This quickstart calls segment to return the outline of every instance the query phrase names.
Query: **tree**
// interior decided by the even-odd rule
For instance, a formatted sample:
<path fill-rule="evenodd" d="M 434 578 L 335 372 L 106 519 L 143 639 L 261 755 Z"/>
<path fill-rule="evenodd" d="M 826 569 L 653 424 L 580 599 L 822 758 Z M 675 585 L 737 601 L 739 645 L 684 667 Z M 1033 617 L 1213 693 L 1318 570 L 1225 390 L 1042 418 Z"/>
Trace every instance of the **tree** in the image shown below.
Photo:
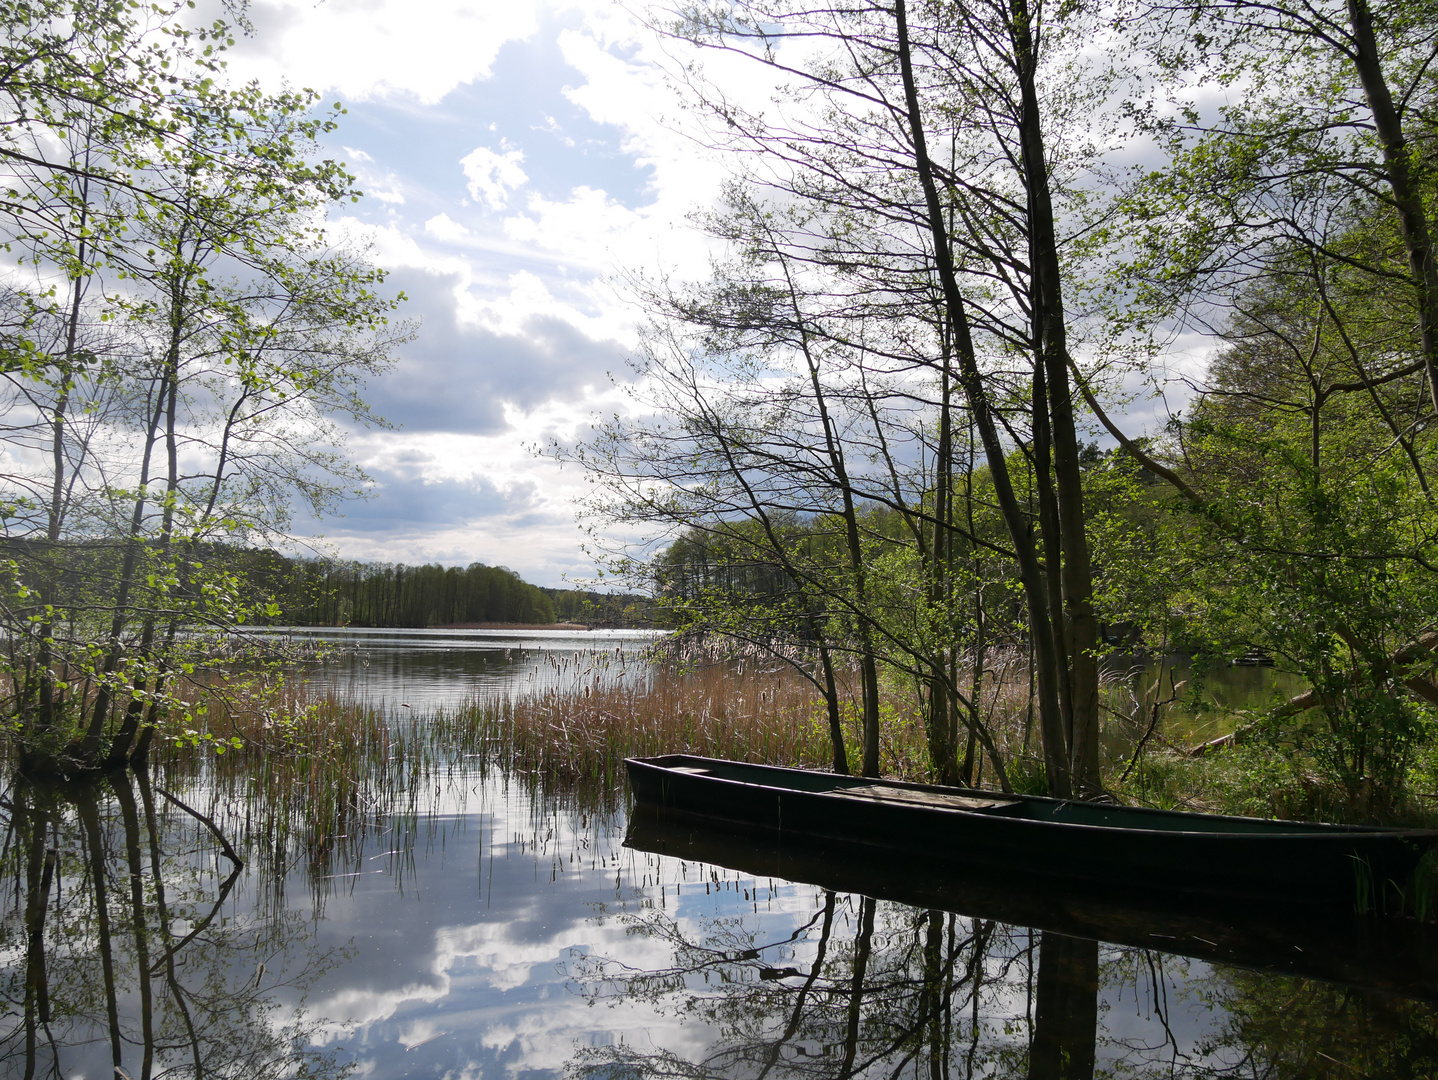
<path fill-rule="evenodd" d="M 171 86 L 163 98 L 142 98 L 127 107 L 149 123 L 115 145 L 82 139 L 85 168 L 76 167 L 79 229 L 74 247 L 30 244 L 40 268 L 58 263 L 71 282 L 65 311 L 35 305 L 23 331 L 61 321 L 63 345 L 54 361 L 29 339 L 28 361 L 11 371 L 15 415 L 40 405 L 53 448 L 46 471 L 16 478 L 9 521 L 11 594 L 6 611 L 18 741 L 27 766 L 68 771 L 142 761 L 159 722 L 188 708 L 171 686 L 210 651 L 204 630 L 227 630 L 249 619 L 237 578 L 214 554 L 229 545 L 283 535 L 293 497 L 321 510 L 362 477 L 334 447 L 340 433 L 330 416 L 372 420 L 357 392 L 405 332 L 387 321 L 395 303 L 378 291 L 384 277 L 358 253 L 328 243 L 321 218 L 326 204 L 354 197 L 353 180 L 335 162 L 314 163 L 314 135 L 333 126 L 333 117 L 312 116 L 313 96 L 217 89 L 203 64 L 193 68 L 183 34 L 169 56 L 139 50 L 136 25 L 118 13 L 109 26 L 115 49 L 169 64 Z M 83 227 L 90 205 L 79 196 L 98 198 L 108 224 L 99 243 Z M 73 413 L 103 400 L 108 407 L 77 426 Z M 80 350 L 81 330 L 104 350 Z M 112 96 L 102 104 L 120 112 L 125 102 Z M 94 196 L 91 170 L 107 184 Z"/>
<path fill-rule="evenodd" d="M 744 108 L 693 68 L 684 74 L 699 104 L 720 122 L 715 144 L 743 152 L 747 171 L 709 228 L 732 245 L 736 257 L 697 298 L 658 298 L 660 316 L 694 328 L 696 349 L 752 349 L 776 370 L 809 375 L 812 422 L 789 456 L 789 489 L 823 485 L 841 505 L 835 511 L 850 520 L 865 501 L 899 510 L 924 569 L 926 605 L 950 619 L 963 516 L 955 496 L 959 428 L 970 427 L 1008 533 L 1005 544 L 1023 587 L 1038 676 L 1039 715 L 1050 791 L 1098 791 L 1098 644 L 1068 340 L 1072 318 L 1064 304 L 1075 246 L 1060 240 L 1061 218 L 1080 233 L 1095 200 L 1074 180 L 1097 151 L 1090 114 L 1109 83 L 1102 69 L 1089 84 L 1074 81 L 1086 13 L 997 3 L 798 7 L 781 2 L 687 7 L 666 31 L 704 48 L 744 54 L 789 82 L 766 113 Z M 925 658 L 936 772 L 947 779 L 957 772 L 954 725 L 960 699 L 941 647 Z M 855 610 L 869 609 L 860 546 L 849 529 Z M 819 407 L 838 393 L 863 429 L 831 427 Z M 1018 447 L 1033 481 L 1012 475 L 1010 457 Z M 853 459 L 871 453 L 877 468 L 856 480 Z M 822 478 L 809 461 L 820 447 Z M 858 624 L 882 636 L 871 616 Z"/>
<path fill-rule="evenodd" d="M 1438 701 L 1431 673 L 1435 638 L 1432 468 L 1434 277 L 1427 204 L 1433 191 L 1424 114 L 1431 105 L 1432 11 L 1355 3 L 1324 5 L 1201 3 L 1148 9 L 1146 30 L 1161 72 L 1246 88 L 1239 102 L 1207 115 L 1191 105 L 1153 129 L 1167 137 L 1171 164 L 1141 178 L 1132 201 L 1146 228 L 1129 279 L 1139 283 L 1134 309 L 1156 323 L 1182 317 L 1225 341 L 1200 388 L 1201 402 L 1173 429 L 1165 463 L 1138 447 L 1135 456 L 1178 489 L 1204 529 L 1189 536 L 1214 554 L 1205 575 L 1215 640 L 1243 638 L 1275 653 L 1313 688 L 1272 712 L 1273 736 L 1311 750 L 1345 792 L 1343 813 L 1362 816 L 1394 812 L 1410 753 L 1424 736 L 1424 703 Z M 1288 720 L 1316 706 L 1324 737 Z"/>

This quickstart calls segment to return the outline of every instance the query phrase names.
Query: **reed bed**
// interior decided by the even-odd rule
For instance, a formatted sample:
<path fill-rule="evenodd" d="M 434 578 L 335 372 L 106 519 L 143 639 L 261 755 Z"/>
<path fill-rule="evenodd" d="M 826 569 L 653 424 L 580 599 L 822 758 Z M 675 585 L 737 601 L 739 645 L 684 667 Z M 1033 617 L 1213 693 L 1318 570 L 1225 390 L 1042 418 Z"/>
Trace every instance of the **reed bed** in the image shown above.
<path fill-rule="evenodd" d="M 197 752 L 195 745 L 168 743 L 156 753 L 156 764 L 179 785 L 208 788 L 212 800 L 254 832 L 255 848 L 276 861 L 304 857 L 320 877 L 353 856 L 368 834 L 397 815 L 417 820 L 433 812 L 457 779 L 486 777 L 497 770 L 514 783 L 595 813 L 613 812 L 624 800 L 623 758 L 678 752 L 824 770 L 833 762 L 823 695 L 791 664 L 767 651 L 685 641 L 634 669 L 634 655 L 618 651 L 552 659 L 553 670 L 513 697 L 473 701 L 399 719 L 377 707 L 308 692 L 304 686 L 261 677 L 208 688 L 199 745 L 223 752 Z M 1019 791 L 1042 787 L 1042 765 L 1030 747 L 1031 726 L 1025 656 L 992 656 L 979 702 L 982 719 L 1005 757 L 1009 779 Z M 881 771 L 888 776 L 920 781 L 932 778 L 919 686 L 900 672 L 888 673 L 881 702 Z M 859 771 L 858 673 L 840 672 L 843 724 L 851 771 Z M 977 753 L 975 783 L 997 786 L 990 764 Z"/>
<path fill-rule="evenodd" d="M 414 740 L 402 738 L 378 710 L 327 696 L 317 697 L 295 687 L 264 681 L 247 681 L 209 689 L 201 743 L 171 741 L 157 746 L 153 762 L 164 782 L 204 797 L 243 829 L 245 846 L 258 853 L 262 864 L 281 864 L 302 856 L 321 874 L 327 872 L 335 856 L 360 843 L 372 824 L 419 800 L 432 763 L 414 754 Z"/>
<path fill-rule="evenodd" d="M 790 664 L 766 652 L 689 644 L 659 659 L 642 680 L 625 679 L 622 667 L 633 657 L 592 653 L 578 670 L 564 670 L 570 658 L 554 659 L 556 679 L 508 698 L 475 700 L 402 720 L 386 717 L 380 708 L 307 695 L 302 687 L 257 682 L 215 693 L 209 712 L 207 741 L 222 749 L 233 739 L 237 747 L 207 761 L 216 779 L 244 775 L 257 793 L 331 812 L 340 822 L 352 808 L 393 804 L 396 795 L 421 791 L 443 775 L 498 769 L 555 790 L 579 785 L 609 792 L 621 789 L 623 758 L 681 752 L 798 767 L 829 768 L 833 757 L 824 700 L 816 687 Z M 886 681 L 881 703 L 881 772 L 904 779 L 926 780 L 931 774 L 919 687 L 895 672 Z M 982 719 L 1007 760 L 1022 772 L 1031 759 L 1028 684 L 1022 665 L 1006 657 L 991 666 L 979 700 Z M 860 742 L 857 673 L 840 671 L 841 716 L 851 768 L 857 769 Z M 194 766 L 194 755 L 178 748 L 166 755 L 171 767 Z M 975 780 L 992 774 L 981 761 Z"/>
<path fill-rule="evenodd" d="M 626 798 L 623 758 L 676 752 L 816 769 L 831 768 L 832 754 L 824 696 L 797 668 L 809 659 L 724 643 L 679 641 L 637 663 L 633 651 L 555 655 L 510 697 L 479 699 L 416 716 L 333 696 L 262 672 L 193 688 L 193 730 L 174 731 L 153 749 L 158 782 L 215 819 L 258 871 L 263 887 L 281 890 L 290 870 L 305 867 L 317 906 L 380 852 L 399 859 L 438 817 L 462 807 L 466 793 L 494 774 L 525 791 L 597 817 L 618 813 Z M 978 712 L 1005 761 L 1009 781 L 1019 791 L 1042 792 L 1044 779 L 1031 712 L 1027 655 L 1021 650 L 989 650 Z M 884 676 L 881 699 L 881 773 L 919 782 L 933 778 L 924 724 L 923 689 L 910 675 L 891 669 Z M 1124 745 L 1109 756 L 1115 775 L 1147 727 L 1156 699 L 1121 700 L 1131 682 L 1109 687 L 1111 731 L 1125 730 Z M 841 714 L 851 771 L 858 772 L 860 744 L 857 671 L 840 670 Z M 991 765 L 976 746 L 974 783 L 997 788 Z M 1141 768 L 1129 780 L 1129 791 L 1152 786 L 1150 771 Z M 958 684 L 971 691 L 971 677 L 960 670 Z"/>
<path fill-rule="evenodd" d="M 679 752 L 787 766 L 828 769 L 833 761 L 826 706 L 818 689 L 782 656 L 752 646 L 736 648 L 723 642 L 685 642 L 665 648 L 651 677 L 641 685 L 616 680 L 603 653 L 593 659 L 577 681 L 501 701 L 472 702 L 429 718 L 428 727 L 441 744 L 484 748 L 483 760 L 512 772 L 541 777 L 548 785 L 590 781 L 611 789 L 620 786 L 623 758 Z M 990 667 L 978 700 L 980 716 L 1009 764 L 1011 779 L 1026 789 L 1040 763 L 1029 750 L 1028 684 L 1018 651 Z M 920 688 L 901 673 L 891 671 L 881 694 L 880 769 L 887 776 L 922 781 L 932 778 Z M 857 671 L 840 671 L 841 715 L 850 770 L 857 773 L 861 746 Z M 975 782 L 993 778 L 987 763 L 976 757 Z"/>
<path fill-rule="evenodd" d="M 253 821 L 265 820 L 281 833 L 298 830 L 312 853 L 363 831 L 366 821 L 400 812 L 423 813 L 447 781 L 459 774 L 488 774 L 493 768 L 550 794 L 571 794 L 594 809 L 614 806 L 623 793 L 623 758 L 679 752 L 789 766 L 828 769 L 833 760 L 825 703 L 817 688 L 796 669 L 803 657 L 784 657 L 756 647 L 690 639 L 668 643 L 634 675 L 634 656 L 619 650 L 551 659 L 553 670 L 513 697 L 480 699 L 399 720 L 378 706 L 315 694 L 299 683 L 258 675 L 202 689 L 201 729 L 187 743 L 167 742 L 157 748 L 156 763 L 179 781 L 208 783 Z M 978 703 L 980 717 L 1005 761 L 1010 780 L 1018 790 L 1038 790 L 1043 782 L 1032 718 L 1027 658 L 1021 650 L 991 650 Z M 901 672 L 890 671 L 881 694 L 881 772 L 892 777 L 920 781 L 932 779 L 920 687 Z M 851 771 L 858 771 L 860 741 L 857 672 L 841 670 L 842 720 Z M 974 783 L 997 786 L 991 765 L 976 745 Z M 1122 747 L 1111 753 L 1111 764 L 1122 767 Z M 1127 748 L 1143 733 L 1125 731 Z"/>
<path fill-rule="evenodd" d="M 681 752 L 804 767 L 826 767 L 833 759 L 821 696 L 793 670 L 742 663 L 677 671 L 659 669 L 644 686 L 614 684 L 597 675 L 590 683 L 562 689 L 548 688 L 516 699 L 470 703 L 432 718 L 431 723 L 451 744 L 484 742 L 488 760 L 509 771 L 542 775 L 550 780 L 568 782 L 587 779 L 611 788 L 620 784 L 623 758 Z"/>

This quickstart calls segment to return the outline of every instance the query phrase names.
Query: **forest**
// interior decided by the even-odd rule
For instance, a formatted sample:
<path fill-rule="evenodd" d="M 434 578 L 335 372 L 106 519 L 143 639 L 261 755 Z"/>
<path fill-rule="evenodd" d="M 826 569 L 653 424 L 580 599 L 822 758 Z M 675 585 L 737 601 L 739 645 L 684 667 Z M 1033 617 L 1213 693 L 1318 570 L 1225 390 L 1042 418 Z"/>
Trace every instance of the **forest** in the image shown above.
<path fill-rule="evenodd" d="M 548 625 L 559 623 L 609 628 L 647 626 L 650 605 L 646 597 L 578 589 L 544 588 L 528 583 L 510 569 L 473 563 L 464 568 L 431 564 L 417 566 L 332 559 L 293 559 L 271 552 L 250 552 L 246 576 L 252 587 L 273 599 L 277 610 L 266 619 L 271 625 L 433 628 L 483 623 Z"/>
<path fill-rule="evenodd" d="M 896 698 L 923 712 L 933 777 L 970 782 L 982 760 L 997 783 L 1033 786 L 1032 768 L 998 730 L 1000 683 L 1024 671 L 1043 791 L 1104 799 L 1141 765 L 1165 707 L 1199 691 L 1203 673 L 1243 657 L 1272 662 L 1308 689 L 1241 716 L 1211 750 L 1232 752 L 1252 789 L 1305 791 L 1297 813 L 1365 819 L 1427 814 L 1438 700 L 1438 522 L 1431 479 L 1438 462 L 1438 264 L 1433 247 L 1435 15 L 1432 6 L 1187 0 L 1176 4 L 894 3 L 836 7 L 757 1 L 692 5 L 655 28 L 715 58 L 714 76 L 696 64 L 680 88 L 690 109 L 712 118 L 710 145 L 736 162 L 725 200 L 701 221 L 725 253 L 706 280 L 630 279 L 650 322 L 629 380 L 634 404 L 573 455 L 596 482 L 591 521 L 647 528 L 642 541 L 611 546 L 613 571 L 668 598 L 682 626 L 747 642 L 799 668 L 826 701 L 836 769 L 845 767 L 845 722 L 856 719 L 854 765 L 874 776 Z M 1132 651 L 1193 657 L 1190 684 L 1143 690 L 1123 717 L 1112 706 L 1113 662 Z M 745 98 L 734 64 L 778 87 L 763 103 Z M 1101 746 L 1121 720 L 1138 746 L 1116 760 Z"/>
<path fill-rule="evenodd" d="M 276 621 L 287 626 L 424 627 L 466 623 L 495 622 L 548 624 L 555 622 L 555 608 L 549 596 L 508 569 L 472 564 L 468 568 L 393 565 L 311 560 L 283 561 L 274 592 L 280 610 Z"/>

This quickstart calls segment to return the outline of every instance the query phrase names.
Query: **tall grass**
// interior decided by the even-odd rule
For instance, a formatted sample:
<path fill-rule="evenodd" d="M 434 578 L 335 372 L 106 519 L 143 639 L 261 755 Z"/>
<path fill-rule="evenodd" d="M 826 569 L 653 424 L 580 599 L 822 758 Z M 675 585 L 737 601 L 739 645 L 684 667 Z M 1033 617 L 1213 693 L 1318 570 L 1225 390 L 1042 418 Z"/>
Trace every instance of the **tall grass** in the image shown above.
<path fill-rule="evenodd" d="M 378 710 L 328 695 L 316 696 L 299 687 L 256 679 L 209 687 L 206 694 L 201 741 L 168 741 L 157 745 L 152 762 L 161 781 L 207 797 L 210 804 L 224 807 L 227 820 L 242 823 L 244 846 L 257 853 L 262 864 L 279 864 L 303 857 L 319 876 L 328 872 L 336 858 L 359 846 L 371 826 L 404 809 L 417 809 L 434 764 Z M 281 875 L 265 873 L 262 880 L 274 880 Z"/>
<path fill-rule="evenodd" d="M 457 777 L 482 777 L 497 769 L 516 783 L 596 812 L 616 810 L 624 796 L 623 758 L 676 752 L 825 770 L 833 761 L 823 695 L 788 662 L 757 649 L 733 649 L 718 643 L 683 642 L 638 672 L 623 651 L 551 658 L 555 670 L 509 698 L 477 700 L 399 719 L 378 707 L 307 691 L 303 684 L 272 681 L 260 676 L 208 688 L 199 745 L 224 750 L 221 754 L 168 743 L 156 753 L 157 764 L 180 783 L 204 785 L 253 825 L 261 850 L 297 849 L 321 872 L 382 821 L 426 814 Z M 977 705 L 980 717 L 999 749 L 1015 790 L 1041 792 L 1045 784 L 1030 707 L 1027 659 L 1021 650 L 992 650 Z M 912 678 L 892 670 L 886 675 L 881 702 L 881 771 L 888 776 L 921 781 L 931 779 L 921 688 Z M 857 770 L 860 741 L 857 672 L 840 672 L 841 715 L 852 772 Z M 976 745 L 974 781 L 982 786 L 998 787 L 990 764 Z"/>
<path fill-rule="evenodd" d="M 433 715 L 426 721 L 426 736 L 435 746 L 461 747 L 510 772 L 536 777 L 548 784 L 591 782 L 610 788 L 620 786 L 623 758 L 680 752 L 770 764 L 827 769 L 833 762 L 826 706 L 817 688 L 790 664 L 760 650 L 688 643 L 665 658 L 642 685 L 614 679 L 601 655 L 579 680 L 501 701 L 477 701 Z M 1028 686 L 1021 664 L 1005 663 L 992 666 L 978 700 L 979 715 L 1009 764 L 1011 778 L 1021 787 L 1031 787 L 1040 763 L 1029 749 Z M 920 688 L 898 672 L 889 673 L 881 699 L 881 771 L 888 776 L 921 781 L 932 777 Z M 860 737 L 858 672 L 840 672 L 841 719 L 851 771 L 857 771 Z M 975 780 L 993 782 L 976 746 Z"/>
<path fill-rule="evenodd" d="M 459 773 L 485 773 L 494 768 L 550 791 L 583 789 L 602 801 L 623 789 L 623 758 L 679 752 L 796 767 L 830 768 L 833 758 L 825 702 L 815 686 L 784 660 L 762 652 L 690 643 L 656 662 L 645 679 L 623 678 L 623 655 L 590 654 L 581 668 L 509 698 L 477 700 L 396 721 L 374 706 L 307 694 L 302 686 L 257 681 L 212 688 L 203 741 L 227 752 L 209 758 L 172 745 L 163 756 L 165 768 L 210 777 L 248 798 L 262 799 L 311 819 L 333 821 L 335 833 L 348 829 L 362 814 L 403 801 L 413 809 L 437 780 Z M 1008 762 L 1016 786 L 1029 787 L 1038 762 L 1029 745 L 1028 683 L 1021 663 L 992 664 L 978 702 L 981 717 Z M 931 774 L 919 687 L 898 673 L 889 674 L 881 700 L 881 770 L 888 776 L 925 781 Z M 856 770 L 860 742 L 857 673 L 840 671 L 841 716 L 851 768 Z M 992 771 L 976 756 L 976 781 L 992 783 Z M 311 842 L 322 845 L 330 838 L 315 830 Z"/>
<path fill-rule="evenodd" d="M 660 668 L 645 686 L 617 685 L 597 677 L 590 683 L 562 689 L 549 688 L 516 699 L 472 703 L 438 713 L 429 724 L 449 745 L 484 745 L 488 760 L 512 772 L 537 774 L 556 781 L 592 780 L 609 787 L 619 784 L 623 758 L 678 752 L 822 769 L 833 760 L 822 700 L 811 685 L 791 670 L 741 663 L 677 671 Z"/>

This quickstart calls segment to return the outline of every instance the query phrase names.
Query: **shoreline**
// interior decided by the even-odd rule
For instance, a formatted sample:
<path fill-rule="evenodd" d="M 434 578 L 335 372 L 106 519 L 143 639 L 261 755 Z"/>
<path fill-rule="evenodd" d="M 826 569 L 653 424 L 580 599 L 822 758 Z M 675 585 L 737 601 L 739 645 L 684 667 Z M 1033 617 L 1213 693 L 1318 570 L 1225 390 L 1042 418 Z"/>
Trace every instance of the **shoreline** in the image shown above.
<path fill-rule="evenodd" d="M 429 629 L 448 629 L 463 630 L 472 629 L 495 630 L 546 630 L 569 631 L 589 631 L 594 628 L 584 624 L 559 622 L 547 624 L 492 622 L 468 622 L 466 623 L 438 624 Z"/>

